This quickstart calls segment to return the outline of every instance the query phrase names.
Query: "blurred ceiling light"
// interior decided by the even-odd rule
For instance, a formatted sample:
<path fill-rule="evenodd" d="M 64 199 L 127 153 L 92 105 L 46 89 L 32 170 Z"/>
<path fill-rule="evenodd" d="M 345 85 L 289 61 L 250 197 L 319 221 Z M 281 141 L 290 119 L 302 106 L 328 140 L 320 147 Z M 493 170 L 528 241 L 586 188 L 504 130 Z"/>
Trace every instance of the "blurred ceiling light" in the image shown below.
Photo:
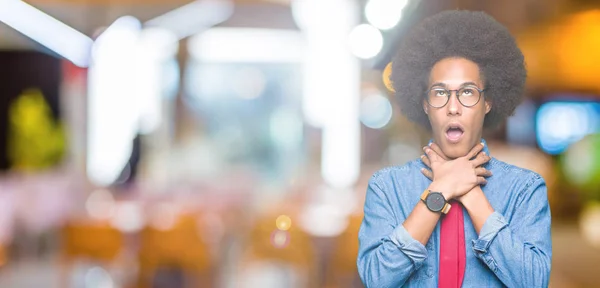
<path fill-rule="evenodd" d="M 380 31 L 376 28 L 370 25 L 366 24 L 362 24 L 355 27 L 351 32 L 348 38 L 348 42 L 351 52 L 357 57 L 364 59 L 369 59 L 375 57 L 381 50 L 383 46 L 383 37 Z"/>
<path fill-rule="evenodd" d="M 300 62 L 303 60 L 304 40 L 299 32 L 290 30 L 261 29 L 255 28 L 213 28 L 191 37 L 188 43 L 188 49 L 192 57 L 201 62 L 250 62 L 254 63 L 261 62 Z"/>
<path fill-rule="evenodd" d="M 344 188 L 353 185 L 358 178 L 360 167 L 360 133 L 359 110 L 360 88 L 360 61 L 349 52 L 348 45 L 348 37 L 353 27 L 359 23 L 360 8 L 357 1 L 335 0 L 326 1 L 316 0 L 293 0 L 291 4 L 294 19 L 300 28 L 306 40 L 305 56 L 303 66 L 303 97 L 302 101 L 303 115 L 306 122 L 311 125 L 322 129 L 322 143 L 321 174 L 325 183 L 336 188 Z"/>
<path fill-rule="evenodd" d="M 390 29 L 394 27 L 398 24 L 400 20 L 402 15 L 402 11 L 408 2 L 408 0 L 370 0 L 365 7 L 365 14 L 366 18 L 370 24 L 377 28 L 382 30 L 386 30 Z"/>
<path fill-rule="evenodd" d="M 169 60 L 175 59 L 179 46 L 176 36 L 170 31 L 162 28 L 147 28 L 140 32 L 137 46 L 137 50 L 134 80 L 132 84 L 136 87 L 137 102 L 136 106 L 139 112 L 139 132 L 142 134 L 148 134 L 157 130 L 162 121 L 162 102 L 164 87 L 167 84 L 164 75 L 165 69 Z"/>
<path fill-rule="evenodd" d="M 353 25 L 356 20 L 355 14 L 352 11 L 354 7 L 348 8 L 345 0 L 331 0 L 327 1 L 315 0 L 290 0 L 292 15 L 297 26 L 301 29 L 306 31 L 315 30 L 320 30 L 325 32 L 325 34 L 329 31 L 337 31 L 347 29 Z M 330 35 L 330 37 L 335 37 L 334 35 Z"/>
<path fill-rule="evenodd" d="M 120 51 L 119 47 L 110 46 L 109 43 L 112 44 L 121 41 L 126 41 L 129 43 L 137 41 L 137 37 L 142 28 L 141 22 L 136 18 L 132 16 L 122 16 L 115 20 L 110 26 L 103 30 L 101 34 L 97 37 L 92 50 L 92 56 L 96 56 L 99 47 L 106 49 L 110 47 L 114 49 L 110 53 L 116 53 Z"/>
<path fill-rule="evenodd" d="M 97 185 L 103 186 L 113 184 L 128 162 L 132 149 L 133 140 L 137 134 L 148 134 L 156 131 L 162 121 L 162 97 L 167 83 L 163 74 L 170 61 L 174 61 L 179 47 L 177 36 L 171 31 L 161 27 L 152 27 L 142 30 L 142 25 L 139 20 L 131 16 L 125 16 L 118 19 L 99 36 L 92 49 L 92 62 L 89 70 L 88 159 L 88 177 Z"/>
<path fill-rule="evenodd" d="M 367 96 L 362 100 L 360 110 L 360 119 L 362 123 L 366 126 L 370 128 L 376 129 L 380 129 L 384 127 L 389 123 L 392 118 L 392 106 L 388 98 L 378 93 L 374 94 L 371 94 Z"/>
<path fill-rule="evenodd" d="M 26 3 L 18 0 L 0 0 L 0 21 L 6 24 L 21 33 L 44 46 L 80 67 L 88 67 L 90 58 L 90 51 L 94 41 L 89 37 Z"/>
<path fill-rule="evenodd" d="M 140 52 L 146 54 L 147 58 L 162 60 L 166 60 L 176 56 L 179 48 L 179 41 L 174 33 L 167 29 L 160 27 L 149 27 L 142 30 L 139 38 Z"/>
<path fill-rule="evenodd" d="M 141 25 L 138 20 L 130 16 L 126 16 L 118 19 L 98 38 L 93 47 L 93 57 L 88 76 L 88 127 L 87 174 L 91 181 L 97 185 L 103 186 L 112 184 L 128 162 L 132 149 L 133 140 L 138 129 L 138 121 L 139 117 L 136 86 L 131 84 L 137 72 L 136 65 L 138 50 L 138 41 Z"/>
<path fill-rule="evenodd" d="M 234 3 L 229 0 L 198 0 L 171 11 L 146 22 L 145 25 L 149 26 L 160 27 L 171 31 L 176 35 L 178 40 L 191 36 L 228 19 L 233 13 Z"/>

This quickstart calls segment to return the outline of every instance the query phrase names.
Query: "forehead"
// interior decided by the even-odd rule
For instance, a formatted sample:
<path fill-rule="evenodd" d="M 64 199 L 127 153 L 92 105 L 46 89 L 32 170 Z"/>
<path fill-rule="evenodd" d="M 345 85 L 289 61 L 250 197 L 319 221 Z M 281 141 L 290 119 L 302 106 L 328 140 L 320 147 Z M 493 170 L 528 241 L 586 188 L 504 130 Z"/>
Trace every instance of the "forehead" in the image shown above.
<path fill-rule="evenodd" d="M 479 68 L 477 64 L 467 59 L 461 58 L 446 58 L 436 63 L 432 68 L 430 75 L 429 84 L 438 83 L 442 83 L 446 86 L 452 88 L 458 87 L 467 82 L 472 82 L 481 87 L 482 85 Z"/>

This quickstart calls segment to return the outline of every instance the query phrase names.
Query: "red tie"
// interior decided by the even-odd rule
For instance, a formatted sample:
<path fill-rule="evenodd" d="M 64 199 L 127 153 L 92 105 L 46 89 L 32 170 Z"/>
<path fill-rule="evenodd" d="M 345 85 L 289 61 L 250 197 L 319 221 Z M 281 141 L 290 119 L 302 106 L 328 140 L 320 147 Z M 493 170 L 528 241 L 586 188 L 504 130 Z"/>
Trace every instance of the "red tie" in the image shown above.
<path fill-rule="evenodd" d="M 452 288 L 461 287 L 464 277 L 466 258 L 465 245 L 464 228 L 463 207 L 458 201 L 450 201 L 452 206 L 449 212 L 443 217 L 441 225 L 440 260 L 439 280 L 438 288 Z"/>

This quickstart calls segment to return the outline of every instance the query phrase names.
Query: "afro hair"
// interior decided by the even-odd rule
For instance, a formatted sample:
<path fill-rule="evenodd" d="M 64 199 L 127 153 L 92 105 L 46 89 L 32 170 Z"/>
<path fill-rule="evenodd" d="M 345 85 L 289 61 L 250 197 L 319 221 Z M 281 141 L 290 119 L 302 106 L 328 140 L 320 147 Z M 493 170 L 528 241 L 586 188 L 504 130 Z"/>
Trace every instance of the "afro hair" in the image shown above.
<path fill-rule="evenodd" d="M 439 13 L 428 18 L 412 29 L 400 45 L 397 53 L 392 62 L 392 71 L 390 78 L 402 112 L 408 119 L 431 129 L 430 123 L 427 116 L 423 110 L 423 102 L 428 83 L 430 72 L 435 63 L 443 59 L 457 57 L 467 59 L 474 62 L 479 66 L 485 90 L 484 96 L 487 101 L 492 101 L 492 110 L 485 116 L 484 127 L 491 128 L 496 126 L 514 113 L 515 108 L 520 104 L 524 92 L 526 73 L 524 57 L 515 40 L 507 29 L 490 16 L 483 12 L 452 10 Z"/>

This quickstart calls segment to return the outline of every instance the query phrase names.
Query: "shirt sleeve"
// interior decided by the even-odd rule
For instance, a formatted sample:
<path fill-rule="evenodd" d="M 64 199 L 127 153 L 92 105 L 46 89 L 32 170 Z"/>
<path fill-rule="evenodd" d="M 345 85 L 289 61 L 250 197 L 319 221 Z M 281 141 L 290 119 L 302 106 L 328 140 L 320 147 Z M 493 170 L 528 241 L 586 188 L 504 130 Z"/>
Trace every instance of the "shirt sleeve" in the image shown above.
<path fill-rule="evenodd" d="M 497 212 L 490 215 L 484 224 L 477 240 L 473 240 L 472 247 L 477 257 L 487 265 L 507 287 L 548 287 L 550 278 L 552 246 L 551 241 L 551 218 L 545 181 L 537 174 L 525 187 L 519 202 L 509 224 L 504 216 Z"/>
<path fill-rule="evenodd" d="M 359 231 L 359 247 L 357 263 L 359 274 L 366 287 L 401 287 L 411 275 L 415 271 L 419 269 L 428 256 L 425 246 L 413 238 L 403 226 L 397 222 L 406 220 L 400 215 L 395 215 L 385 194 L 374 175 L 370 181 L 368 186 L 364 208 L 364 218 Z"/>

